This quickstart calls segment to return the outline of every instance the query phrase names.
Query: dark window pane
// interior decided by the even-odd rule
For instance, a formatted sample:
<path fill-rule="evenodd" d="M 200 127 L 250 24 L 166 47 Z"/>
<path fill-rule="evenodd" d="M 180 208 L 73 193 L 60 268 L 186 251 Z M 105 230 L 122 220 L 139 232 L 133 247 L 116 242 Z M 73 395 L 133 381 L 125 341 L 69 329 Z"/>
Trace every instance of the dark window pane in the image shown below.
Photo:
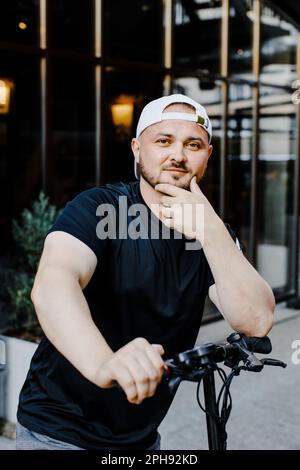
<path fill-rule="evenodd" d="M 212 138 L 213 152 L 209 160 L 206 172 L 201 185 L 202 189 L 217 212 L 219 209 L 220 187 L 220 153 L 222 133 L 221 122 L 221 118 L 222 108 L 221 103 L 220 84 L 213 80 L 208 78 L 204 80 L 198 77 L 184 76 L 174 78 L 174 93 L 181 93 L 187 95 L 201 104 L 205 107 L 212 124 L 212 130 L 213 136 Z"/>
<path fill-rule="evenodd" d="M 252 109 L 253 105 L 252 94 L 252 89 L 249 85 L 240 83 L 232 83 L 229 91 L 228 126 L 228 142 L 227 173 L 226 188 L 227 204 L 228 222 L 235 228 L 244 247 L 246 254 L 249 254 L 250 230 L 250 208 L 251 186 L 251 168 L 253 135 L 252 130 Z"/>
<path fill-rule="evenodd" d="M 264 7 L 262 11 L 261 22 L 261 32 L 262 36 L 261 51 L 261 74 L 260 79 L 265 84 L 277 86 L 287 86 L 289 94 L 293 80 L 300 77 L 296 77 L 296 63 L 297 31 L 292 25 L 283 19 L 269 7 Z M 283 90 L 278 89 L 276 95 L 281 94 Z M 272 94 L 271 92 L 265 89 L 263 93 Z"/>
<path fill-rule="evenodd" d="M 26 0 L 20 1 L 13 0 L 11 1 L 1 1 L 0 20 L 0 41 L 24 44 L 29 45 L 38 45 L 39 41 L 39 1 L 35 0 Z"/>
<path fill-rule="evenodd" d="M 106 91 L 105 98 L 104 133 L 104 141 L 105 169 L 106 181 L 131 181 L 135 180 L 134 171 L 134 157 L 131 150 L 130 144 L 131 138 L 135 136 L 137 122 L 143 107 L 150 101 L 163 95 L 162 86 L 163 77 L 159 73 L 146 70 L 122 70 L 109 68 L 105 74 L 105 87 Z M 122 105 L 118 109 L 114 105 Z"/>
<path fill-rule="evenodd" d="M 88 63 L 74 62 L 62 60 L 56 60 L 53 65 L 53 86 L 51 91 L 52 105 L 51 139 L 52 143 L 49 154 L 48 171 L 48 182 L 53 200 L 60 206 L 64 205 L 69 199 L 79 192 L 95 185 L 95 122 L 94 69 L 92 65 Z"/>
<path fill-rule="evenodd" d="M 260 140 L 260 148 L 258 171 L 258 242 L 257 253 L 258 269 L 273 288 L 277 294 L 285 294 L 291 291 L 292 285 L 291 269 L 293 256 L 292 243 L 295 230 L 294 208 L 293 204 L 294 196 L 294 178 L 296 155 L 296 125 L 295 114 L 297 106 L 293 103 L 292 96 L 293 91 L 292 84 L 297 78 L 296 65 L 297 30 L 270 7 L 265 6 L 262 10 L 261 21 L 261 71 L 259 136 Z M 268 262 L 272 258 L 272 265 Z"/>
<path fill-rule="evenodd" d="M 258 268 L 263 276 L 278 293 L 287 293 L 291 288 L 291 278 L 292 242 L 295 230 L 294 208 L 293 204 L 294 196 L 294 177 L 296 156 L 295 107 L 291 102 L 290 108 L 282 109 L 281 113 L 276 115 L 276 110 L 272 111 L 272 106 L 263 108 L 260 120 L 260 148 L 258 172 L 258 257 Z"/>
<path fill-rule="evenodd" d="M 230 3 L 229 30 L 229 73 L 233 76 L 247 78 L 252 78 L 252 59 L 253 55 L 252 52 L 253 30 L 254 19 L 253 8 L 253 0 L 231 0 Z"/>
<path fill-rule="evenodd" d="M 40 108 L 39 61 L 33 57 L 0 52 L 0 87 L 9 86 L 11 97 L 8 107 L 4 110 L 4 106 L 0 106 L 0 198 L 1 202 L 0 221 L 0 251 L 5 249 L 11 238 L 11 219 L 19 216 L 22 209 L 27 207 L 40 190 L 41 182 L 40 141 Z"/>
<path fill-rule="evenodd" d="M 106 55 L 111 58 L 118 58 L 144 62 L 161 63 L 162 59 L 162 2 L 159 0 L 132 0 L 128 1 L 120 0 L 104 0 L 104 43 Z"/>
<path fill-rule="evenodd" d="M 205 0 L 175 0 L 175 7 L 174 46 L 174 59 L 175 65 L 180 66 L 195 67 L 198 69 L 204 69 L 213 72 L 219 73 L 220 69 L 220 39 L 222 11 L 221 6 L 221 1 L 217 0 L 213 2 Z"/>
<path fill-rule="evenodd" d="M 58 49 L 63 49 L 82 52 L 92 52 L 93 48 L 93 32 L 94 28 L 93 9 L 93 0 L 50 0 L 48 3 L 48 14 L 49 18 L 48 22 L 49 34 L 49 46 Z"/>

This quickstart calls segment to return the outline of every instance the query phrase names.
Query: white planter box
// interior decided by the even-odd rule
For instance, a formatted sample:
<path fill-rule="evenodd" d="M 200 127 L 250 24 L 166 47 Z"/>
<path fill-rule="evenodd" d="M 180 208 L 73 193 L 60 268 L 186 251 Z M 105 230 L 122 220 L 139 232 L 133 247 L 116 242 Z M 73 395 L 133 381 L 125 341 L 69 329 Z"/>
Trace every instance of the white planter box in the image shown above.
<path fill-rule="evenodd" d="M 2 400 L 2 405 L 0 408 L 1 417 L 12 423 L 16 423 L 16 415 L 18 404 L 20 391 L 27 375 L 31 359 L 38 345 L 39 344 L 11 337 L 0 335 L 1 344 L 2 358 L 5 356 L 5 366 L 1 365 L 0 378 L 1 382 L 0 397 L 0 403 Z M 3 353 L 3 349 L 5 349 L 4 354 Z"/>

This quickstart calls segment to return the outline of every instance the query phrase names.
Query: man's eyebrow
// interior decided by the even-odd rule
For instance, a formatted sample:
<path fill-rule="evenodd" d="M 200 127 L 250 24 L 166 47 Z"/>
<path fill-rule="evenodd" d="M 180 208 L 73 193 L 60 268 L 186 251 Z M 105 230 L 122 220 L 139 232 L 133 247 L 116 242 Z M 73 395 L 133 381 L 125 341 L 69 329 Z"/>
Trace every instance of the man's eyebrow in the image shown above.
<path fill-rule="evenodd" d="M 162 133 L 158 133 L 154 135 L 154 138 L 156 138 L 160 136 L 171 138 L 172 138 L 175 136 L 171 134 Z"/>
<path fill-rule="evenodd" d="M 204 143 L 205 143 L 204 139 L 202 137 L 198 136 L 190 136 L 185 139 L 186 141 L 195 140 L 199 140 Z"/>
<path fill-rule="evenodd" d="M 184 140 L 187 141 L 199 141 L 204 144 L 206 144 L 205 143 L 204 139 L 200 136 L 189 136 Z M 154 135 L 153 139 L 157 139 L 159 137 L 175 138 L 176 137 L 172 134 L 169 134 L 160 132 Z"/>

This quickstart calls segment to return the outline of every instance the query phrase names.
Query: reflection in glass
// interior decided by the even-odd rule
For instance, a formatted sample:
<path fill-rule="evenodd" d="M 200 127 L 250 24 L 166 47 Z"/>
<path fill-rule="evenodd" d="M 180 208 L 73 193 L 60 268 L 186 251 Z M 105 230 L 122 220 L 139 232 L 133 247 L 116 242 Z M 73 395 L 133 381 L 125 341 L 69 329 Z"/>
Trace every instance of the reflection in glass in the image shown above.
<path fill-rule="evenodd" d="M 295 124 L 294 105 L 291 103 L 289 112 L 281 115 L 272 114 L 272 108 L 267 109 L 268 114 L 263 114 L 260 119 L 260 150 L 258 172 L 258 188 L 259 192 L 258 213 L 258 268 L 263 276 L 278 293 L 288 290 L 291 283 L 290 274 L 292 239 L 295 228 L 295 221 L 293 215 L 293 203 L 294 191 L 293 176 L 295 168 Z"/>
<path fill-rule="evenodd" d="M 47 2 L 48 8 L 49 47 L 52 47 L 58 49 L 64 49 L 81 52 L 92 52 L 93 42 L 93 30 L 94 26 L 93 11 L 93 0 L 51 0 Z"/>
<path fill-rule="evenodd" d="M 130 146 L 131 138 L 135 136 L 137 122 L 143 107 L 150 101 L 163 95 L 162 86 L 164 77 L 155 71 L 139 69 L 127 70 L 122 70 L 107 66 L 104 79 L 105 83 L 106 97 L 104 114 L 103 118 L 104 126 L 104 170 L 106 182 L 131 181 L 135 180 L 134 171 L 134 158 Z M 119 104 L 118 108 L 114 107 Z"/>
<path fill-rule="evenodd" d="M 261 64 L 260 111 L 261 115 L 259 123 L 260 149 L 258 171 L 258 221 L 258 268 L 277 293 L 288 292 L 291 288 L 291 275 L 292 239 L 295 228 L 295 221 L 293 215 L 294 184 L 293 177 L 295 168 L 296 148 L 295 107 L 291 100 L 292 90 L 291 85 L 296 78 L 296 55 L 297 33 L 296 29 L 269 6 L 264 6 L 262 10 L 261 23 L 262 42 L 261 53 Z"/>
<path fill-rule="evenodd" d="M 253 0 L 230 0 L 229 23 L 229 74 L 236 77 L 251 78 L 252 70 L 252 51 L 253 29 L 253 23 L 254 19 L 253 14 Z"/>
<path fill-rule="evenodd" d="M 221 21 L 222 13 L 221 0 L 217 0 L 213 2 L 209 2 L 206 0 L 175 0 L 174 50 L 174 62 L 176 66 L 182 66 L 193 67 L 217 73 L 220 73 L 220 43 Z"/>
<path fill-rule="evenodd" d="M 104 35 L 105 39 L 104 44 L 106 55 L 110 58 L 117 58 L 143 62 L 162 63 L 163 38 L 162 3 L 160 0 L 132 0 L 128 1 L 120 0 L 104 0 Z"/>
<path fill-rule="evenodd" d="M 261 81 L 268 85 L 279 86 L 283 87 L 285 85 L 290 88 L 293 80 L 296 78 L 296 57 L 297 35 L 297 30 L 288 22 L 284 20 L 271 8 L 266 6 L 262 9 L 261 24 Z"/>
<path fill-rule="evenodd" d="M 219 212 L 220 188 L 220 153 L 222 133 L 221 124 L 221 117 L 222 111 L 220 89 L 220 84 L 213 80 L 190 76 L 176 77 L 174 80 L 174 93 L 182 93 L 194 99 L 205 107 L 212 124 L 213 138 L 212 137 L 213 152 L 210 158 L 205 175 L 202 182 L 202 189 L 212 204 L 215 210 Z"/>
<path fill-rule="evenodd" d="M 39 108 L 40 104 L 39 85 L 39 64 L 37 59 L 20 55 L 0 52 L 0 78 L 8 79 L 12 87 L 8 113 L 0 113 L 0 198 L 1 202 L 0 227 L 0 253 L 6 250 L 11 241 L 11 219 L 18 217 L 22 209 L 30 205 L 32 199 L 36 197 L 41 186 L 40 136 Z"/>
<path fill-rule="evenodd" d="M 39 33 L 38 29 L 39 19 L 39 2 L 35 0 L 20 1 L 12 0 L 10 1 L 1 1 L 0 20 L 0 41 L 10 42 L 14 43 L 30 45 L 38 45 L 39 41 Z"/>
<path fill-rule="evenodd" d="M 53 103 L 51 129 L 51 151 L 49 151 L 48 178 L 50 193 L 54 202 L 61 207 L 70 199 L 80 192 L 95 185 L 95 122 L 94 101 L 94 70 L 91 64 L 85 63 L 83 68 L 82 63 L 62 60 L 56 60 L 53 65 L 52 89 Z"/>
<path fill-rule="evenodd" d="M 228 119 L 228 145 L 227 178 L 226 184 L 227 204 L 228 222 L 234 227 L 247 254 L 249 248 L 250 234 L 250 206 L 251 184 L 252 132 L 252 104 L 251 88 L 249 85 L 241 83 L 232 83 L 230 86 L 229 96 Z"/>

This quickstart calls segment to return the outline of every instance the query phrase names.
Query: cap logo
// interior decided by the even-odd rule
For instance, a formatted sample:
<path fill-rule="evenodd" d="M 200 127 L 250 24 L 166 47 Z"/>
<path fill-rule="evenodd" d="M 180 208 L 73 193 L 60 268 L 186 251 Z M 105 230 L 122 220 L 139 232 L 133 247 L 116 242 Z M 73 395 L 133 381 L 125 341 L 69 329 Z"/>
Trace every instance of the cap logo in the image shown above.
<path fill-rule="evenodd" d="M 198 115 L 197 119 L 197 123 L 205 126 L 206 128 L 207 126 L 206 122 L 203 116 Z"/>

